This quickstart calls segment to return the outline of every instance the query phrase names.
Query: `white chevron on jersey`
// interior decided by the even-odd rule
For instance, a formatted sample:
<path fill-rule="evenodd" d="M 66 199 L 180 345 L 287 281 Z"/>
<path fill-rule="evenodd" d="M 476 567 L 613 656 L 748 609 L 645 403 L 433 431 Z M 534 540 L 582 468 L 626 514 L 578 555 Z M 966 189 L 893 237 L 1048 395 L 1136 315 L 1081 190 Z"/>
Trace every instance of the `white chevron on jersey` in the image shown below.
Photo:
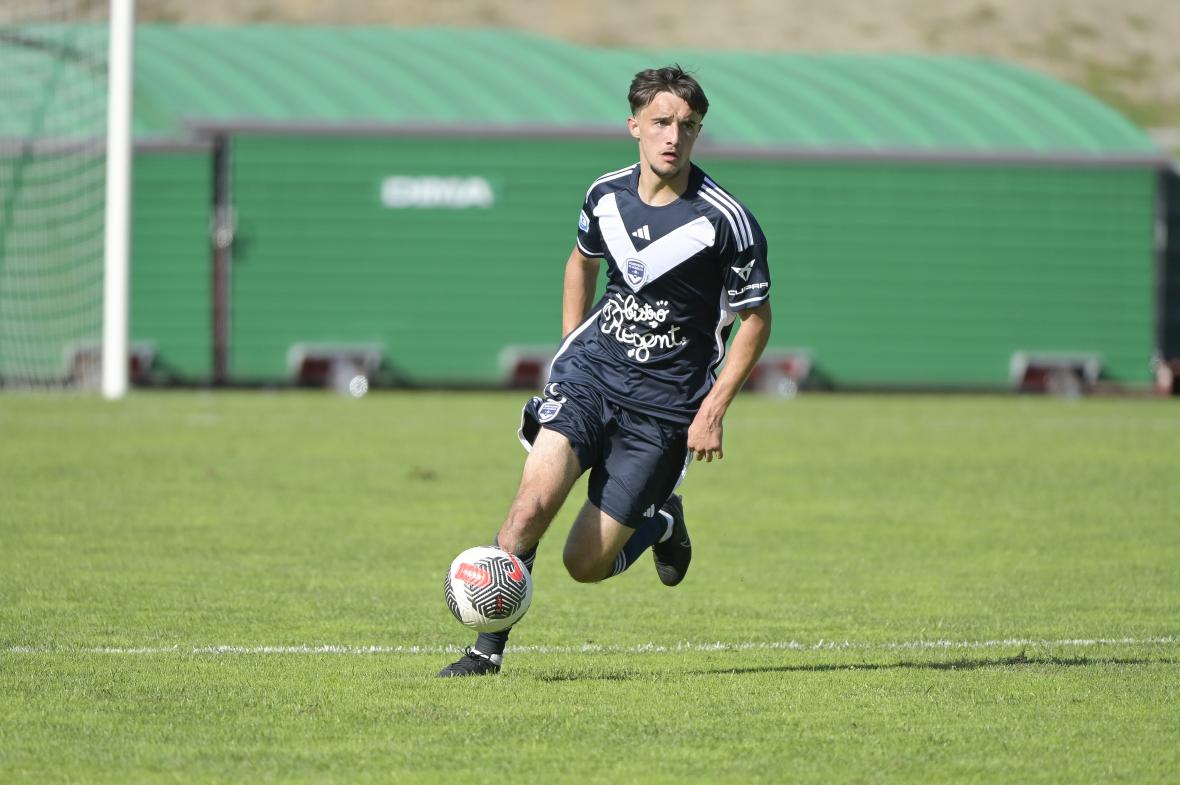
<path fill-rule="evenodd" d="M 731 196 L 719 187 L 709 177 L 705 177 L 699 192 L 701 196 L 715 206 L 727 219 L 733 230 L 739 253 L 753 244 L 753 234 L 744 208 Z"/>
<path fill-rule="evenodd" d="M 607 173 L 601 176 L 591 184 L 586 193 L 586 198 L 588 199 L 591 191 L 596 187 L 603 183 L 631 174 L 638 164 L 633 164 L 622 169 Z"/>
<path fill-rule="evenodd" d="M 633 291 L 637 292 L 647 284 L 673 269 L 702 250 L 713 245 L 716 237 L 712 222 L 703 216 L 679 227 L 650 244 L 642 251 L 636 250 L 618 209 L 614 192 L 605 195 L 594 208 L 594 214 L 599 220 L 600 232 L 610 251 L 614 262 Z M 641 279 L 635 281 L 627 269 L 629 260 L 637 260 L 643 263 L 644 274 Z"/>

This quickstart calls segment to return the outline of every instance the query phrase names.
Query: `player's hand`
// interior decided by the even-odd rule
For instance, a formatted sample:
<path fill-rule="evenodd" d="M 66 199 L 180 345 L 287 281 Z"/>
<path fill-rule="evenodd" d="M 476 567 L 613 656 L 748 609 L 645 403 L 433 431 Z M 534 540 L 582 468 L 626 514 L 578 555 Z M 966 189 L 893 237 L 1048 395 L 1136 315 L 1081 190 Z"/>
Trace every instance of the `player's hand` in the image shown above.
<path fill-rule="evenodd" d="M 687 446 L 691 453 L 693 460 L 711 462 L 715 457 L 719 460 L 723 458 L 722 442 L 723 438 L 723 428 L 721 419 L 708 416 L 702 411 L 697 414 L 688 430 L 687 439 Z"/>

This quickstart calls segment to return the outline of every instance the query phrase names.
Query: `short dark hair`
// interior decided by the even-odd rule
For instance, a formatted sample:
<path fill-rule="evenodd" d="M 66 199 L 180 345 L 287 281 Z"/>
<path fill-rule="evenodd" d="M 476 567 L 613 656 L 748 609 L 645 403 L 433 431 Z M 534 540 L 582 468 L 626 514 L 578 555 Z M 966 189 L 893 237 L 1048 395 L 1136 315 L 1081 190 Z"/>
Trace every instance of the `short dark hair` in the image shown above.
<path fill-rule="evenodd" d="M 668 92 L 684 100 L 693 111 L 704 117 L 710 106 L 702 88 L 695 78 L 677 64 L 673 64 L 662 68 L 643 70 L 636 74 L 631 84 L 628 98 L 632 114 L 636 114 L 650 103 L 659 93 Z"/>

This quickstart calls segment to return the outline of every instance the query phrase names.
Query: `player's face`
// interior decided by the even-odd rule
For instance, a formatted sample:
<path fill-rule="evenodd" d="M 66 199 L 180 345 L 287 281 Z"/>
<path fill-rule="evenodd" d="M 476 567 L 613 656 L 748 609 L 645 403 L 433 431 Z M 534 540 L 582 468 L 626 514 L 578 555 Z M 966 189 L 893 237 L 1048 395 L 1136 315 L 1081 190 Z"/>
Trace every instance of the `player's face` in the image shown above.
<path fill-rule="evenodd" d="M 662 92 L 628 121 L 632 136 L 638 140 L 641 158 L 647 167 L 662 180 L 670 180 L 687 171 L 693 146 L 700 131 L 702 117 L 691 109 L 687 102 L 671 93 Z"/>

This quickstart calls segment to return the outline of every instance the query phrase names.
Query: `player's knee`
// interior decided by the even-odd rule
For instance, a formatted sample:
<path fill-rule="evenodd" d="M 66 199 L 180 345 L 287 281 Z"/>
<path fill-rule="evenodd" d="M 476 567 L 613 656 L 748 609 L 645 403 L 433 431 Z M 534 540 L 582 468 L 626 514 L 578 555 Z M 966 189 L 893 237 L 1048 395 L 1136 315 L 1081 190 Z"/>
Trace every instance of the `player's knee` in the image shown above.
<path fill-rule="evenodd" d="M 604 568 L 593 555 L 589 555 L 567 546 L 563 552 L 563 563 L 569 575 L 576 581 L 582 583 L 594 583 L 604 580 L 606 576 Z"/>

